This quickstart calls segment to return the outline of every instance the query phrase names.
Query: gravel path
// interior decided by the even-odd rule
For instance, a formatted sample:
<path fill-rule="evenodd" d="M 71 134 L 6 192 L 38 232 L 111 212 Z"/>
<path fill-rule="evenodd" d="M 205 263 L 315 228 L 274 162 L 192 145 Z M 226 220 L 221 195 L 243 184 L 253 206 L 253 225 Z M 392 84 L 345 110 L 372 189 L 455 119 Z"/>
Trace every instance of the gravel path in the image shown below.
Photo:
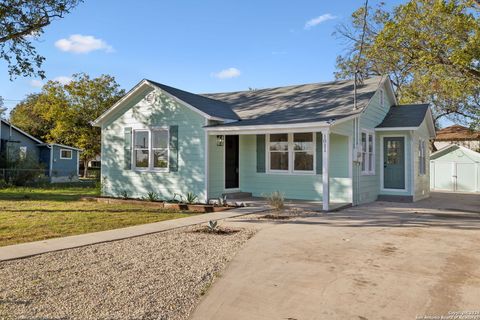
<path fill-rule="evenodd" d="M 226 266 L 241 246 L 256 232 L 252 229 L 242 229 L 235 234 L 222 235 L 193 232 L 200 227 L 189 227 L 162 233 L 46 254 L 30 258 L 0 263 L 0 319 L 186 319 L 202 295 L 208 288 L 213 280 Z"/>

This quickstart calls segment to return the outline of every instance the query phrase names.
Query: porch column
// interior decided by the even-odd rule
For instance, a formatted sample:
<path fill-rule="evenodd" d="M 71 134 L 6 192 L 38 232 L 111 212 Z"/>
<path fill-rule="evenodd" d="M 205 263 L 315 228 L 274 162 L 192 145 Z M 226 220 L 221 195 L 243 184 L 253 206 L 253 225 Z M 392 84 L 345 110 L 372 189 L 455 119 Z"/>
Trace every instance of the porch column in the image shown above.
<path fill-rule="evenodd" d="M 322 203 L 324 212 L 329 210 L 329 168 L 329 158 L 330 130 L 326 129 L 322 131 L 322 167 L 323 195 L 323 199 Z"/>

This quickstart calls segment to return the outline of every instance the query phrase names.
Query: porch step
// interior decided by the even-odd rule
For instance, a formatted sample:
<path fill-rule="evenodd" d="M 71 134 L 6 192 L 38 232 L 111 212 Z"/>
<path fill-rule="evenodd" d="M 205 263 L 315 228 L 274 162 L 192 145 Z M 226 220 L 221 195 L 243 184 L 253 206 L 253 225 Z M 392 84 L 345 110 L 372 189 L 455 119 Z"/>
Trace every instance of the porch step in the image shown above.
<path fill-rule="evenodd" d="M 224 197 L 228 200 L 235 199 L 241 199 L 250 198 L 252 197 L 252 193 L 248 192 L 233 192 L 229 193 L 226 193 L 222 194 L 222 197 Z"/>

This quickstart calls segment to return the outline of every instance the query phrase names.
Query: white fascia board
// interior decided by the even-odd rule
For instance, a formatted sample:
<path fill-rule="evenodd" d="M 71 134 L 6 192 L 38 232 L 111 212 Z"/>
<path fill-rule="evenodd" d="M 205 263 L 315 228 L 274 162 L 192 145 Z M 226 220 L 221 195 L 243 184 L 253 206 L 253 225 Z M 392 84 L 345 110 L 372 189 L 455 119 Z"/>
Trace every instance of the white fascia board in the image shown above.
<path fill-rule="evenodd" d="M 83 150 L 78 148 L 73 147 L 61 144 L 53 143 L 40 143 L 39 146 L 46 146 L 50 148 L 52 146 L 57 146 L 61 148 L 64 148 L 79 151 L 79 152 L 83 152 Z"/>
<path fill-rule="evenodd" d="M 280 132 L 284 133 L 293 132 L 312 132 L 321 131 L 321 127 L 328 127 L 331 125 L 326 122 L 313 122 L 315 123 L 293 124 L 285 124 L 263 125 L 240 126 L 218 127 L 210 127 L 204 128 L 210 135 L 219 134 L 256 134 L 271 133 Z"/>
<path fill-rule="evenodd" d="M 199 114 L 203 117 L 209 120 L 215 120 L 219 121 L 232 120 L 232 119 L 221 118 L 212 116 L 209 115 L 182 100 L 167 92 L 161 88 L 152 83 L 145 79 L 140 82 L 118 101 L 110 108 L 101 115 L 95 120 L 91 123 L 94 126 L 100 127 L 105 118 L 109 115 L 139 90 L 146 85 L 150 86 L 153 89 L 159 90 L 165 94 L 172 99 L 181 104 L 184 105 L 191 110 Z"/>
<path fill-rule="evenodd" d="M 149 82 L 145 78 L 141 81 L 129 91 L 119 100 L 111 107 L 101 114 L 97 119 L 92 122 L 92 126 L 100 127 L 102 122 L 104 121 L 106 117 L 112 113 L 115 110 L 122 104 L 132 96 L 142 87 L 146 85 L 150 86 L 153 89 L 152 85 L 148 83 Z"/>
<path fill-rule="evenodd" d="M 417 127 L 383 127 L 381 128 L 375 128 L 375 131 L 403 131 L 416 130 L 419 128 Z"/>

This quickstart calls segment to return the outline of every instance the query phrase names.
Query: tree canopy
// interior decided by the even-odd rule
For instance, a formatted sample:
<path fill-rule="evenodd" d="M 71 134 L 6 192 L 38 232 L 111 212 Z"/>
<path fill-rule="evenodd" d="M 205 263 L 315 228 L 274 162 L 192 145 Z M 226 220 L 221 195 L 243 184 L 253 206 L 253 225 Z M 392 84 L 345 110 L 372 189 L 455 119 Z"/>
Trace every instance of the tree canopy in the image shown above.
<path fill-rule="evenodd" d="M 395 87 L 401 103 L 431 102 L 436 121 L 444 117 L 478 127 L 480 120 L 480 0 L 411 0 L 390 10 L 386 10 L 383 2 L 375 8 L 369 7 L 367 15 L 363 51 L 359 58 L 360 42 L 366 8 L 360 8 L 353 13 L 350 25 L 342 25 L 337 28 L 336 34 L 346 41 L 347 49 L 345 54 L 337 57 L 337 70 L 335 74 L 338 79 L 353 78 L 357 60 L 359 59 L 358 72 L 361 79 L 375 75 L 389 75 Z"/>
<path fill-rule="evenodd" d="M 125 92 L 119 85 L 112 76 L 105 75 L 95 78 L 91 78 L 85 74 L 81 73 L 73 75 L 73 80 L 69 83 L 64 85 L 56 81 L 49 81 L 43 87 L 41 92 L 29 95 L 14 108 L 10 115 L 11 123 L 23 130 L 47 142 L 64 144 L 73 146 L 83 150 L 80 156 L 82 160 L 87 162 L 95 158 L 100 152 L 100 128 L 92 127 L 90 123 L 97 118 L 123 96 Z"/>
<path fill-rule="evenodd" d="M 0 0 L 0 58 L 6 61 L 8 65 L 8 71 L 11 79 L 17 76 L 38 76 L 45 79 L 45 74 L 41 67 L 45 59 L 42 55 L 38 54 L 31 40 L 39 37 L 43 32 L 45 27 L 49 25 L 53 20 L 62 18 L 83 0 Z"/>

